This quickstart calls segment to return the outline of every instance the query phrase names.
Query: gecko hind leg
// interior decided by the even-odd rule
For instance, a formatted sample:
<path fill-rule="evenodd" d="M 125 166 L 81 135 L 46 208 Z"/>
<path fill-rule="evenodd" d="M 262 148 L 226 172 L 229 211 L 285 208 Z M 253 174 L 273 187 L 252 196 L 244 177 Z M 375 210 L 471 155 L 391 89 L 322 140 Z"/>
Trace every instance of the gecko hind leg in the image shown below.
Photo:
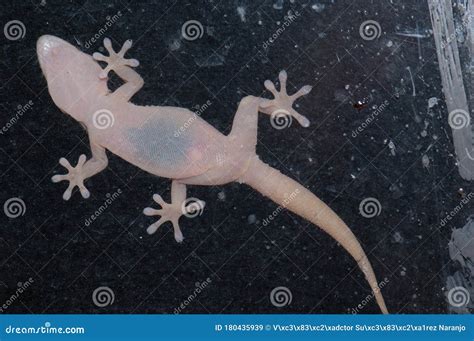
<path fill-rule="evenodd" d="M 86 156 L 83 154 L 79 157 L 77 165 L 75 167 L 71 165 L 67 159 L 63 158 L 59 159 L 59 163 L 68 170 L 68 174 L 54 175 L 52 178 L 52 182 L 69 181 L 69 185 L 63 195 L 63 200 L 69 200 L 71 197 L 72 191 L 77 185 L 83 198 L 90 198 L 90 193 L 84 185 L 84 180 L 100 172 L 106 168 L 108 164 L 108 161 L 105 149 L 101 146 L 92 141 L 91 142 L 92 159 L 86 160 Z"/>
<path fill-rule="evenodd" d="M 168 221 L 172 223 L 174 230 L 174 236 L 176 241 L 180 243 L 184 238 L 179 225 L 179 218 L 183 215 L 189 217 L 193 217 L 200 213 L 205 206 L 205 202 L 194 198 L 186 199 L 186 185 L 175 180 L 172 182 L 171 195 L 171 203 L 169 204 L 164 201 L 160 195 L 154 193 L 153 197 L 154 201 L 160 205 L 162 209 L 156 209 L 149 207 L 144 209 L 143 213 L 148 216 L 160 215 L 160 219 L 156 222 L 150 225 L 147 230 L 148 234 L 154 234 L 162 224 Z"/>
<path fill-rule="evenodd" d="M 83 171 L 84 165 L 86 161 L 86 157 L 83 153 L 79 158 L 77 165 L 75 167 L 71 165 L 67 159 L 63 158 L 59 159 L 59 163 L 68 170 L 68 174 L 59 175 L 55 175 L 51 178 L 53 182 L 58 182 L 62 181 L 67 180 L 69 181 L 69 185 L 63 195 L 63 200 L 69 200 L 71 196 L 72 190 L 77 186 L 79 189 L 82 197 L 86 199 L 90 197 L 90 193 L 84 185 L 84 180 L 85 180 Z"/>
<path fill-rule="evenodd" d="M 312 87 L 308 85 L 303 86 L 299 91 L 292 95 L 288 95 L 286 90 L 287 74 L 284 70 L 279 73 L 280 87 L 280 91 L 277 91 L 273 82 L 267 79 L 264 84 L 267 89 L 274 95 L 274 99 L 268 99 L 252 96 L 246 96 L 240 102 L 234 118 L 231 132 L 229 135 L 233 140 L 254 151 L 257 142 L 258 118 L 258 113 L 261 112 L 271 116 L 272 125 L 278 130 L 290 126 L 292 116 L 304 127 L 309 127 L 309 120 L 292 108 L 294 102 L 298 98 L 308 94 L 311 91 Z"/>
<path fill-rule="evenodd" d="M 313 87 L 306 85 L 301 88 L 293 95 L 288 95 L 286 86 L 288 77 L 286 71 L 282 70 L 279 74 L 280 90 L 277 91 L 274 83 L 268 79 L 264 83 L 265 88 L 273 94 L 274 98 L 273 100 L 268 100 L 261 103 L 259 109 L 260 111 L 271 115 L 272 119 L 276 121 L 283 116 L 295 118 L 301 126 L 308 127 L 310 123 L 308 119 L 294 110 L 292 106 L 296 99 L 305 95 L 309 94 Z"/>

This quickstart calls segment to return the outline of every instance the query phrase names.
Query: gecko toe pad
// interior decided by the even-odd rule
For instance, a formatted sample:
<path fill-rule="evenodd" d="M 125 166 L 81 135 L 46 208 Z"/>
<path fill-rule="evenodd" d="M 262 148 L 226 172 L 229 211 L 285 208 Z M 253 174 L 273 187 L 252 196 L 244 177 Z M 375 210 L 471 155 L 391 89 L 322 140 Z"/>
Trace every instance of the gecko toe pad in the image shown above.
<path fill-rule="evenodd" d="M 90 197 L 90 193 L 84 185 L 84 180 L 83 167 L 86 161 L 86 157 L 83 153 L 79 158 L 76 166 L 74 168 L 67 159 L 63 158 L 59 159 L 59 163 L 68 170 L 67 174 L 58 175 L 54 175 L 51 179 L 55 183 L 66 180 L 69 181 L 69 185 L 65 191 L 63 195 L 63 199 L 67 201 L 71 198 L 72 190 L 77 186 L 79 189 L 82 197 L 86 199 Z"/>
<path fill-rule="evenodd" d="M 110 56 L 105 56 L 98 52 L 93 53 L 92 57 L 96 60 L 105 62 L 108 64 L 105 69 L 103 69 L 99 75 L 99 78 L 103 79 L 107 78 L 108 74 L 110 71 L 124 66 L 137 67 L 139 64 L 138 60 L 134 59 L 128 59 L 124 58 L 125 53 L 131 48 L 132 44 L 132 40 L 127 40 L 123 45 L 119 52 L 115 52 L 112 46 L 112 41 L 108 38 L 104 38 L 104 46 L 107 50 Z"/>
<path fill-rule="evenodd" d="M 184 239 L 181 229 L 179 225 L 179 219 L 182 215 L 186 215 L 189 213 L 188 210 L 194 213 L 194 209 L 187 206 L 185 211 L 183 212 L 182 206 L 186 201 L 182 203 L 171 203 L 169 204 L 164 201 L 160 195 L 156 194 L 152 197 L 154 201 L 161 206 L 161 209 L 157 209 L 150 207 L 145 208 L 143 211 L 144 214 L 148 216 L 160 216 L 159 220 L 152 224 L 147 228 L 147 234 L 154 234 L 162 224 L 169 221 L 172 223 L 174 231 L 174 237 L 177 242 L 181 243 Z"/>
<path fill-rule="evenodd" d="M 273 94 L 274 99 L 266 102 L 261 107 L 270 112 L 272 121 L 278 120 L 282 122 L 282 115 L 284 121 L 291 121 L 291 117 L 295 118 L 301 126 L 306 127 L 310 126 L 310 121 L 304 116 L 300 114 L 295 110 L 293 108 L 293 104 L 295 100 L 305 95 L 309 94 L 312 89 L 310 85 L 305 85 L 292 95 L 288 95 L 286 86 L 288 77 L 286 70 L 282 70 L 279 74 L 280 90 L 278 91 L 272 81 L 266 80 L 264 83 L 265 88 Z"/>

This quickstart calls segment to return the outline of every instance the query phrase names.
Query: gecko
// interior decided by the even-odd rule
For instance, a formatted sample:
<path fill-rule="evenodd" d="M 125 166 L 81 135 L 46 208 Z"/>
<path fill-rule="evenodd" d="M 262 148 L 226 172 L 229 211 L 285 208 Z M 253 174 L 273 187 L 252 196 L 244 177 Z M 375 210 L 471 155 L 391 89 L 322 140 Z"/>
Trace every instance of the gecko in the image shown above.
<path fill-rule="evenodd" d="M 168 204 L 159 194 L 153 194 L 153 199 L 161 208 L 146 207 L 143 212 L 146 216 L 159 216 L 158 220 L 146 228 L 149 234 L 154 234 L 163 223 L 171 221 L 176 242 L 183 242 L 183 235 L 179 223 L 180 217 L 196 210 L 196 205 L 203 208 L 205 203 L 199 200 L 187 205 L 187 185 L 211 186 L 237 182 L 248 185 L 283 208 L 289 210 L 319 227 L 337 241 L 354 259 L 363 273 L 383 314 L 388 311 L 371 264 L 359 241 L 345 222 L 327 205 L 314 194 L 299 183 L 262 161 L 256 154 L 258 114 L 263 113 L 271 116 L 278 112 L 293 118 L 303 127 L 309 127 L 309 120 L 292 108 L 295 100 L 310 93 L 311 87 L 306 85 L 292 95 L 288 95 L 286 88 L 288 74 L 284 71 L 279 72 L 279 91 L 271 80 L 265 80 L 264 85 L 274 98 L 270 99 L 248 95 L 240 100 L 230 133 L 224 135 L 189 109 L 167 106 L 137 106 L 130 99 L 144 86 L 144 79 L 133 69 L 140 65 L 136 59 L 128 59 L 123 56 L 132 46 L 131 39 L 125 42 L 119 52 L 114 51 L 110 38 L 104 38 L 104 44 L 109 56 L 97 52 L 92 55 L 83 52 L 63 39 L 50 35 L 43 35 L 38 39 L 36 48 L 40 66 L 46 80 L 49 93 L 57 107 L 80 123 L 87 131 L 92 156 L 88 161 L 84 154 L 80 155 L 75 167 L 65 158 L 60 158 L 59 163 L 68 170 L 67 174 L 52 176 L 52 182 L 70 181 L 63 195 L 63 200 L 69 200 L 73 190 L 77 187 L 83 198 L 90 198 L 90 191 L 84 186 L 84 181 L 104 170 L 108 164 L 107 151 L 151 174 L 171 180 L 171 199 Z M 113 91 L 109 90 L 107 83 L 110 70 L 114 72 L 123 80 L 123 84 Z M 99 62 L 107 63 L 104 70 Z"/>

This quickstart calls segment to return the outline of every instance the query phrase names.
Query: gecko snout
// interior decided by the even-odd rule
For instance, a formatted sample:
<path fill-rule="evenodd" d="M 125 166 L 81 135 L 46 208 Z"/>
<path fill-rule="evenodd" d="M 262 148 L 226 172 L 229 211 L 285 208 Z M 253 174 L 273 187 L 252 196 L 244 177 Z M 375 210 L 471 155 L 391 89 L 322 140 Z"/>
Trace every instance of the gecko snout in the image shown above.
<path fill-rule="evenodd" d="M 67 60 L 68 53 L 66 51 L 71 50 L 67 47 L 73 47 L 69 43 L 57 37 L 50 35 L 43 35 L 38 39 L 37 44 L 37 53 L 40 65 L 42 70 L 46 77 L 51 74 L 57 72 L 58 68 L 62 61 Z"/>
<path fill-rule="evenodd" d="M 43 35 L 38 39 L 37 44 L 37 52 L 38 56 L 42 57 L 46 57 L 48 55 L 56 48 L 60 46 L 65 42 L 61 40 L 61 39 L 51 35 Z"/>

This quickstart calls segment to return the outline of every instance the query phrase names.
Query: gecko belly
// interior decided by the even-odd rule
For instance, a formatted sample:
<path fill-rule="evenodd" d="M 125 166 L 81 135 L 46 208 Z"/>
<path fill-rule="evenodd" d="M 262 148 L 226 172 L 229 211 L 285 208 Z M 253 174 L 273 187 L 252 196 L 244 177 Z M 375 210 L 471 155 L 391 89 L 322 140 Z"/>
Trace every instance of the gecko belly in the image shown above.
<path fill-rule="evenodd" d="M 153 174 L 164 177 L 175 178 L 179 178 L 193 176 L 200 174 L 207 169 L 207 162 L 209 155 L 212 151 L 208 150 L 207 144 L 201 143 L 203 136 L 199 136 L 196 129 L 188 129 L 183 132 L 183 122 L 180 120 L 171 120 L 167 117 L 157 116 L 159 117 L 152 117 L 140 126 L 127 129 L 124 133 L 124 138 L 127 142 L 128 149 L 123 156 L 128 161 L 145 170 Z"/>

